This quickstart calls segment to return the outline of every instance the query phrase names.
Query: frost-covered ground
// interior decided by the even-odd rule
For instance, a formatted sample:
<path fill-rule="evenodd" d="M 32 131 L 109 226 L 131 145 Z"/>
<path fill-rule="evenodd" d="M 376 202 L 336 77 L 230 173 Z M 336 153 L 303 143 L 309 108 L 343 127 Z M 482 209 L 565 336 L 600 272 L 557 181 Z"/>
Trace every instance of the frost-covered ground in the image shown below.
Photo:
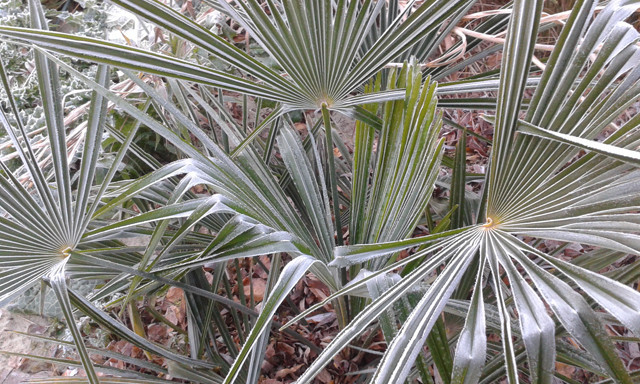
<path fill-rule="evenodd" d="M 55 327 L 51 321 L 39 316 L 12 313 L 4 309 L 0 309 L 0 350 L 24 354 L 34 354 L 44 356 L 52 356 L 56 347 L 13 332 L 14 331 L 46 336 L 52 332 Z M 50 364 L 30 359 L 26 359 L 19 356 L 0 355 L 0 384 L 11 384 L 20 383 L 29 379 L 52 376 L 53 368 Z"/>

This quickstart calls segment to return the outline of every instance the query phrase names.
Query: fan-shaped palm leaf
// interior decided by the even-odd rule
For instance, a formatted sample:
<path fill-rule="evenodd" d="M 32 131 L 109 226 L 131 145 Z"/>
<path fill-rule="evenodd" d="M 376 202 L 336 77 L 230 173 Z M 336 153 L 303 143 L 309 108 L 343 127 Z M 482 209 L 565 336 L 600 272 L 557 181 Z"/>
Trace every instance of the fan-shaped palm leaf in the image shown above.
<path fill-rule="evenodd" d="M 241 23 L 282 68 L 284 73 L 271 69 L 228 42 L 157 0 L 117 0 L 116 4 L 163 27 L 168 31 L 191 42 L 260 81 L 256 82 L 181 60 L 134 48 L 92 39 L 52 32 L 46 32 L 10 27 L 0 27 L 0 33 L 19 42 L 32 43 L 49 50 L 97 62 L 191 81 L 262 97 L 283 103 L 285 107 L 272 115 L 294 109 L 317 109 L 324 105 L 328 108 L 345 111 L 355 105 L 401 98 L 403 91 L 384 91 L 362 97 L 350 98 L 354 92 L 392 60 L 418 42 L 426 43 L 430 48 L 426 51 L 431 53 L 449 31 L 439 31 L 439 26 L 448 21 L 450 30 L 475 0 L 458 0 L 445 2 L 434 0 L 426 1 L 414 10 L 414 1 L 409 2 L 402 12 L 389 13 L 389 23 L 375 42 L 366 44 L 367 32 L 372 29 L 387 0 L 347 1 L 330 2 L 268 1 L 268 11 L 256 0 L 243 0 L 230 3 L 222 0 L 218 3 L 234 18 Z M 239 145 L 238 151 L 242 149 L 266 127 L 268 120 Z"/>

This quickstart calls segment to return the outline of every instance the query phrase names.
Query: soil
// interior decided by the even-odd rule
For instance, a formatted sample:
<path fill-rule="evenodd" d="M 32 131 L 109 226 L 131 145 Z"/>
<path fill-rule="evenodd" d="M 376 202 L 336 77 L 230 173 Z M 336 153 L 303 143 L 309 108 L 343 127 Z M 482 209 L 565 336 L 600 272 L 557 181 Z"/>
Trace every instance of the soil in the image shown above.
<path fill-rule="evenodd" d="M 46 344 L 42 342 L 13 332 L 22 332 L 47 336 L 52 331 L 52 324 L 50 320 L 41 316 L 18 314 L 0 308 L 0 351 L 9 351 L 15 353 L 30 354 L 42 356 L 52 356 L 56 347 L 51 344 Z M 13 355 L 0 354 L 0 384 L 14 384 L 23 382 L 30 379 L 52 377 L 53 366 L 48 363 Z"/>

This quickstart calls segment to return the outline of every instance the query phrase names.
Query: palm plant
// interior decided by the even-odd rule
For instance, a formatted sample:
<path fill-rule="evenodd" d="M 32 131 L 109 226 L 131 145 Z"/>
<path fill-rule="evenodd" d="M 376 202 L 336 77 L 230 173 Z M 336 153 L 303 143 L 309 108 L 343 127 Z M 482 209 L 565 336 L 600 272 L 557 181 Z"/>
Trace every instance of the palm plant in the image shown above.
<path fill-rule="evenodd" d="M 215 6 L 240 23 L 282 69 L 274 70 L 166 5 L 152 0 L 115 0 L 117 4 L 225 60 L 241 73 L 234 75 L 168 56 L 97 40 L 48 31 L 40 5 L 31 0 L 33 29 L 0 27 L 0 33 L 16 42 L 34 44 L 53 160 L 52 176 L 37 167 L 20 121 L 13 128 L 3 113 L 2 121 L 25 167 L 14 171 L 3 163 L 2 200 L 2 298 L 4 302 L 45 276 L 59 298 L 90 383 L 99 383 L 95 369 L 139 381 L 150 375 L 110 370 L 92 362 L 73 320 L 72 305 L 120 337 L 169 361 L 166 368 L 135 359 L 127 360 L 152 371 L 200 383 L 258 382 L 261 364 L 276 310 L 300 278 L 311 270 L 334 294 L 289 322 L 334 301 L 341 331 L 297 381 L 309 382 L 372 322 L 381 328 L 389 346 L 370 379 L 377 383 L 401 383 L 418 374 L 424 383 L 432 380 L 429 364 L 433 363 L 445 383 L 491 383 L 504 376 L 513 384 L 524 374 L 533 382 L 552 383 L 556 360 L 570 363 L 624 384 L 632 381 L 603 325 L 622 325 L 637 335 L 640 330 L 639 294 L 627 285 L 637 278 L 637 265 L 609 277 L 596 272 L 626 254 L 638 254 L 637 175 L 638 116 L 618 127 L 614 121 L 640 96 L 637 31 L 623 21 L 639 7 L 635 1 L 610 1 L 592 21 L 597 1 L 577 1 L 540 76 L 533 76 L 530 65 L 537 37 L 542 1 L 514 0 L 508 17 L 495 15 L 476 28 L 492 34 L 507 28 L 499 79 L 490 72 L 466 82 L 435 84 L 461 67 L 453 63 L 422 69 L 415 61 L 396 71 L 382 68 L 409 53 L 427 61 L 474 1 L 430 1 L 401 8 L 398 1 L 380 1 L 221 1 Z M 438 140 L 443 118 L 435 106 L 495 109 L 492 158 L 477 212 L 466 212 L 464 139 L 454 160 L 449 210 L 425 237 L 410 238 L 428 207 L 443 157 L 443 142 Z M 184 289 L 188 303 L 189 356 L 175 353 L 145 340 L 143 327 L 136 325 L 136 297 L 163 289 L 168 284 Z M 215 293 L 226 278 L 218 267 L 211 283 L 203 275 L 202 266 L 274 253 L 267 295 L 259 312 Z M 80 172 L 69 174 L 64 128 L 55 85 L 58 66 L 94 90 Z M 142 110 L 108 89 L 108 67 L 100 67 L 96 81 L 85 77 L 51 51 L 118 67 L 149 98 Z M 94 188 L 108 101 L 137 121 L 127 136 L 109 127 L 109 133 L 123 143 L 100 188 Z M 250 134 L 227 114 L 219 87 L 281 104 L 264 121 L 256 118 Z M 109 282 L 91 297 L 127 307 L 133 321 L 133 331 L 65 284 L 65 277 L 108 278 Z M 162 166 L 131 144 L 138 125 L 146 126 L 179 150 L 184 159 Z M 593 257 L 567 262 L 523 237 L 594 245 Z M 357 117 L 354 159 L 332 127 L 330 109 Z M 135 180 L 111 183 L 127 153 L 154 171 Z M 310 122 L 304 141 L 294 130 L 286 111 L 321 109 L 317 123 Z M 180 102 L 174 104 L 131 70 L 167 76 L 170 89 Z M 222 305 L 232 310 L 243 345 L 239 350 L 216 311 Z M 442 312 L 467 318 L 458 336 L 447 339 Z M 221 129 L 227 142 L 218 142 L 199 125 L 195 111 L 201 111 Z M 497 88 L 498 99 L 447 99 L 440 96 Z M 119 238 L 148 235 L 144 251 L 122 245 Z M 229 363 L 216 347 L 215 332 L 221 335 L 233 361 Z M 190 191 L 196 185 L 206 185 L 213 193 L 200 198 Z M 27 171 L 34 186 L 25 188 L 16 176 Z M 617 130 L 603 141 L 593 140 L 611 126 Z M 501 335 L 498 347 L 486 339 L 488 331 Z M 409 257 L 399 260 L 398 251 L 419 246 Z M 536 85 L 532 98 L 524 103 L 525 88 Z M 597 315 L 596 305 L 614 315 L 611 319 Z M 486 56 L 482 52 L 462 62 L 467 65 Z M 283 253 L 295 257 L 280 269 Z M 272 128 L 265 142 L 259 134 L 266 127 Z M 3 70 L 4 89 L 11 93 Z M 134 203 L 139 213 L 126 209 Z M 457 342 L 453 357 L 449 345 Z"/>
<path fill-rule="evenodd" d="M 599 319 L 586 300 L 572 291 L 571 286 L 546 268 L 550 267 L 558 271 L 631 330 L 638 326 L 637 292 L 622 284 L 544 253 L 513 235 L 524 235 L 567 242 L 578 242 L 628 253 L 637 253 L 634 229 L 635 204 L 630 196 L 621 197 L 635 181 L 637 152 L 627 149 L 636 147 L 637 136 L 630 131 L 638 125 L 633 118 L 603 143 L 592 140 L 638 98 L 638 72 L 630 67 L 628 59 L 638 55 L 637 33 L 630 25 L 620 22 L 637 8 L 637 4 L 621 2 L 610 3 L 587 29 L 595 2 L 579 2 L 563 31 L 522 121 L 519 117 L 541 3 L 515 2 L 506 43 L 495 122 L 496 130 L 489 174 L 486 183 L 486 211 L 478 214 L 487 221 L 473 226 L 417 253 L 397 266 L 435 251 L 434 255 L 377 299 L 335 338 L 300 380 L 313 376 L 327 360 L 365 325 L 391 305 L 400 294 L 405 293 L 447 259 L 447 266 L 428 289 L 390 345 L 374 377 L 375 382 L 402 382 L 407 376 L 413 360 L 420 351 L 431 328 L 467 269 L 472 264 L 477 277 L 465 325 L 460 335 L 453 368 L 452 382 L 467 383 L 492 380 L 500 375 L 483 369 L 486 358 L 486 312 L 483 296 L 493 296 L 496 301 L 502 344 L 501 358 L 510 383 L 518 381 L 518 362 L 525 353 L 528 358 L 528 375 L 533 382 L 551 382 L 554 369 L 558 327 L 546 310 L 544 300 L 565 330 L 589 353 L 591 362 L 601 374 L 610 376 L 617 382 L 632 382 L 616 354 Z M 405 246 L 414 246 L 434 241 L 428 237 L 378 245 L 349 246 L 337 249 L 335 265 L 349 265 L 386 255 Z M 520 323 L 514 325 L 509 307 L 514 302 Z M 568 166 L 581 149 L 592 152 Z M 494 295 L 482 289 L 488 276 Z M 593 64 L 585 71 L 590 53 L 595 55 Z M 502 281 L 503 272 L 509 280 L 508 286 Z M 348 293 L 352 286 L 335 295 Z M 576 51 L 565 48 L 577 45 Z"/>
<path fill-rule="evenodd" d="M 2 253 L 2 292 L 0 302 L 5 304 L 40 280 L 46 281 L 55 292 L 78 348 L 78 352 L 90 378 L 97 380 L 79 330 L 75 326 L 66 284 L 67 276 L 92 279 L 110 276 L 109 272 L 102 269 L 88 266 L 81 260 L 74 257 L 75 252 L 108 245 L 108 241 L 87 242 L 81 238 L 93 224 L 91 219 L 98 206 L 98 202 L 107 189 L 134 135 L 134 130 L 120 149 L 112 166 L 100 181 L 103 185 L 96 191 L 93 184 L 97 181 L 96 172 L 104 122 L 106 115 L 106 100 L 94 93 L 87 123 L 81 169 L 72 177 L 69 168 L 69 157 L 75 157 L 75 153 L 68 154 L 60 98 L 57 68 L 41 53 L 35 53 L 35 59 L 45 114 L 50 154 L 53 159 L 51 169 L 40 169 L 30 142 L 13 99 L 4 67 L 0 64 L 0 76 L 14 114 L 15 125 L 11 125 L 3 110 L 0 114 L 0 121 L 23 165 L 14 172 L 2 161 L 2 175 L 0 179 L 2 197 L 0 208 L 2 213 L 0 249 Z M 33 3 L 31 11 L 32 23 L 35 28 L 47 28 L 40 4 Z M 109 80 L 107 66 L 100 66 L 96 81 L 107 85 Z M 125 252 L 117 258 L 123 264 L 134 264 L 136 260 Z M 28 175 L 28 185 L 21 181 L 20 174 Z"/>

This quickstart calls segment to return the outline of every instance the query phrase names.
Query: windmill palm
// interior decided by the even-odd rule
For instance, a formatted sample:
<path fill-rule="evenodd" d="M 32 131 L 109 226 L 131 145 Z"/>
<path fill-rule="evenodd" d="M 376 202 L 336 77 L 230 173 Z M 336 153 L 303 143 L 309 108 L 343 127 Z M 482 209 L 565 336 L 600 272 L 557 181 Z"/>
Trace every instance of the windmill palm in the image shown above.
<path fill-rule="evenodd" d="M 298 381 L 306 382 L 365 325 L 383 313 L 401 294 L 406 293 L 444 262 L 448 264 L 429 287 L 389 346 L 373 377 L 374 383 L 404 382 L 431 329 L 467 270 L 473 265 L 476 277 L 473 295 L 467 306 L 467 320 L 458 340 L 451 382 L 462 383 L 488 382 L 505 373 L 510 383 L 518 382 L 519 360 L 526 352 L 529 378 L 535 382 L 552 382 L 557 344 L 559 325 L 587 351 L 595 371 L 618 382 L 632 382 L 589 301 L 573 291 L 570 284 L 574 284 L 635 334 L 639 331 L 638 292 L 613 280 L 540 251 L 514 235 L 524 235 L 567 242 L 577 242 L 637 255 L 635 200 L 637 196 L 630 186 L 637 182 L 637 117 L 630 120 L 602 143 L 592 140 L 639 98 L 640 72 L 629 63 L 638 57 L 637 31 L 622 21 L 638 8 L 635 2 L 613 1 L 590 23 L 589 17 L 597 3 L 588 1 L 578 2 L 549 61 L 524 119 L 518 119 L 542 2 L 515 2 L 507 37 L 495 123 L 496 129 L 489 174 L 487 178 L 486 222 L 462 230 L 400 262 L 383 269 L 334 295 L 347 294 L 379 275 L 430 254 L 426 261 L 377 298 L 338 335 Z M 335 265 L 352 265 L 383 256 L 406 247 L 434 243 L 438 236 L 373 245 L 355 245 L 337 248 Z M 499 321 L 494 326 L 501 332 L 502 350 L 497 356 L 487 356 L 486 328 L 491 319 L 486 306 L 487 295 L 495 299 Z M 486 358 L 505 360 L 500 370 L 484 369 Z M 519 322 L 514 325 L 509 307 L 515 303 Z M 591 152 L 567 166 L 582 149 Z M 562 276 L 550 274 L 547 268 L 555 268 Z M 491 286 L 492 295 L 484 290 L 485 281 Z M 544 303 L 548 305 L 559 323 L 553 320 Z M 586 70 L 591 53 L 595 56 Z"/>
<path fill-rule="evenodd" d="M 323 108 L 346 111 L 357 105 L 403 97 L 402 91 L 388 92 L 382 91 L 364 96 L 353 96 L 364 83 L 391 61 L 428 36 L 429 53 L 433 52 L 452 26 L 462 17 L 475 1 L 459 0 L 449 2 L 427 1 L 414 9 L 412 0 L 403 10 L 394 15 L 384 31 L 373 44 L 365 42 L 369 31 L 373 28 L 380 13 L 386 6 L 384 0 L 321 2 L 284 2 L 268 1 L 266 9 L 256 0 L 229 2 L 221 1 L 216 5 L 240 23 L 276 62 L 281 71 L 270 68 L 200 25 L 158 1 L 115 1 L 119 6 L 153 22 L 170 32 L 204 49 L 215 57 L 223 60 L 256 81 L 151 52 L 98 40 L 52 32 L 38 32 L 22 28 L 0 27 L 1 34 L 18 41 L 36 44 L 48 50 L 119 67 L 183 79 L 264 98 L 281 103 L 281 107 L 272 114 L 273 119 L 283 111 Z M 238 146 L 236 151 L 240 151 L 260 133 L 272 120 L 268 119 Z M 449 29 L 438 31 L 445 21 L 449 23 Z"/>
<path fill-rule="evenodd" d="M 105 270 L 89 269 L 72 255 L 79 250 L 102 245 L 83 242 L 82 237 L 91 225 L 91 218 L 101 196 L 106 190 L 133 136 L 122 146 L 115 163 L 111 168 L 98 191 L 93 191 L 106 115 L 106 100 L 94 93 L 87 123 L 81 167 L 77 174 L 77 190 L 73 193 L 60 95 L 57 69 L 42 53 L 36 53 L 35 60 L 45 116 L 45 121 L 52 161 L 52 170 L 40 169 L 11 93 L 4 66 L 0 64 L 0 75 L 14 115 L 15 124 L 11 124 L 4 111 L 0 111 L 0 121 L 5 132 L 10 138 L 22 164 L 21 170 L 28 176 L 28 183 L 23 182 L 6 163 L 1 163 L 0 191 L 3 197 L 0 201 L 1 218 L 0 229 L 2 236 L 0 243 L 1 292 L 0 303 L 5 304 L 41 280 L 46 280 L 56 294 L 77 346 L 82 362 L 87 368 L 87 375 L 93 382 L 97 382 L 97 377 L 79 331 L 75 324 L 67 291 L 66 280 L 69 275 L 87 277 L 105 275 Z M 31 9 L 32 23 L 35 28 L 46 28 L 46 22 L 40 4 L 33 3 Z M 109 67 L 101 66 L 98 71 L 96 80 L 106 86 L 109 80 Z M 136 261 L 128 259 L 131 264 Z"/>
<path fill-rule="evenodd" d="M 541 1 L 514 1 L 499 79 L 437 86 L 414 65 L 380 76 L 360 95 L 353 96 L 389 62 L 419 43 L 426 58 L 473 2 L 427 1 L 416 8 L 387 12 L 384 1 L 290 2 L 224 1 L 217 5 L 244 26 L 283 69 L 274 71 L 160 2 L 116 0 L 118 4 L 217 55 L 247 75 L 241 77 L 147 51 L 60 33 L 0 27 L 0 33 L 17 41 L 37 44 L 37 58 L 54 74 L 53 62 L 93 89 L 96 98 L 109 101 L 171 143 L 186 157 L 106 194 L 90 195 L 90 182 L 79 182 L 76 200 L 62 160 L 53 171 L 58 187 L 52 193 L 43 177 L 32 176 L 42 204 L 12 181 L 4 183 L 6 194 L 43 207 L 38 217 L 58 222 L 41 226 L 56 240 L 38 265 L 41 277 L 54 270 L 51 281 L 65 304 L 64 274 L 78 261 L 118 274 L 99 295 L 124 290 L 127 300 L 169 284 L 183 288 L 190 298 L 192 357 L 208 347 L 207 336 L 215 305 L 198 305 L 196 297 L 227 305 L 251 318 L 242 348 L 233 353 L 233 363 L 207 352 L 226 377 L 204 371 L 214 364 L 168 352 L 123 327 L 89 301 L 70 290 L 70 303 L 125 339 L 172 362 L 171 373 L 194 382 L 256 382 L 275 310 L 306 271 L 312 270 L 334 293 L 312 311 L 335 299 L 342 330 L 298 380 L 308 383 L 369 324 L 379 319 L 389 346 L 373 375 L 373 383 L 402 383 L 411 375 L 414 362 L 425 378 L 430 374 L 422 355 L 424 343 L 449 353 L 448 340 L 429 340 L 443 310 L 467 317 L 454 356 L 434 362 L 450 383 L 494 382 L 503 376 L 515 384 L 521 369 L 535 382 L 551 382 L 557 356 L 621 383 L 632 382 L 592 306 L 598 304 L 634 333 L 640 332 L 637 291 L 586 268 L 589 262 L 569 263 L 522 240 L 522 235 L 591 245 L 611 251 L 599 255 L 592 268 L 625 253 L 638 253 L 637 232 L 637 116 L 601 143 L 593 140 L 640 96 L 640 71 L 631 65 L 638 57 L 637 32 L 623 21 L 638 7 L 636 1 L 610 1 L 592 22 L 596 1 L 578 1 L 540 78 L 530 78 L 530 66 L 541 10 Z M 448 106 L 436 95 L 471 90 L 499 83 L 497 100 L 480 104 L 496 108 L 495 131 L 490 170 L 484 181 L 486 200 L 472 223 L 459 213 L 464 204 L 464 144 L 459 149 L 452 209 L 427 237 L 408 239 L 430 201 L 442 156 L 442 142 L 436 140 L 442 123 L 435 105 Z M 213 294 L 216 284 L 200 283 L 198 271 L 204 265 L 272 253 L 286 253 L 295 257 L 281 270 L 274 268 L 271 288 L 259 313 Z M 104 82 L 88 79 L 47 51 L 57 52 L 117 66 L 157 105 L 161 106 L 199 142 L 197 147 L 162 122 L 110 91 Z M 226 114 L 220 102 L 206 96 L 209 85 L 277 101 L 282 106 L 247 136 Z M 194 104 L 211 116 L 227 135 L 234 153 L 223 150 L 189 115 L 165 99 L 127 68 L 174 78 Z M 330 109 L 358 116 L 351 182 L 336 173 L 344 164 L 334 157 Z M 116 248 L 82 252 L 83 247 L 133 233 L 150 234 L 149 247 L 131 262 L 103 257 Z M 293 109 L 322 109 L 323 116 L 302 141 L 287 119 L 275 120 L 279 113 Z M 251 143 L 271 122 L 282 160 L 261 153 Z M 154 209 L 122 217 L 112 213 L 129 200 L 154 203 Z M 26 213 L 6 202 L 6 229 L 27 224 Z M 351 320 L 344 297 L 364 290 L 373 299 L 354 309 Z M 64 129 L 54 123 L 48 136 L 63 159 Z M 487 353 L 487 328 L 502 334 L 499 352 Z M 207 185 L 214 194 L 197 198 L 188 193 L 194 185 Z M 358 269 L 371 269 L 349 285 L 343 285 L 347 266 L 354 277 Z M 420 246 L 412 256 L 396 262 L 395 252 Z M 589 355 L 576 359 L 579 350 L 561 337 L 570 335 Z M 341 247 L 343 222 L 349 222 L 349 245 Z M 530 103 L 522 103 L 526 86 L 537 85 Z M 318 148 L 321 123 L 325 129 L 325 157 Z M 5 249 L 24 242 L 15 234 L 5 240 Z M 406 316 L 389 311 L 401 297 Z M 401 267 L 402 275 L 389 281 L 381 277 Z M 391 15 L 385 28 L 376 22 L 381 14 Z M 482 28 L 501 28 L 505 18 L 498 19 Z M 195 234 L 195 226 L 205 226 L 213 235 Z M 441 79 L 452 67 L 429 71 Z M 85 156 L 91 164 L 98 150 L 94 145 Z M 96 130 L 87 130 L 88 141 L 97 142 Z M 94 367 L 83 352 L 85 369 L 90 373 Z M 90 163 L 80 174 L 92 178 Z M 27 285 L 18 284 L 7 292 L 14 294 Z M 373 44 L 365 36 L 381 32 Z M 346 37 L 353 37 L 357 44 L 345 46 Z M 573 291 L 577 285 L 590 300 Z M 4 167 L 6 181 L 15 176 Z M 375 117 L 383 100 L 382 119 Z M 25 166 L 34 165 L 26 151 Z M 347 200 L 349 211 L 339 208 Z"/>

